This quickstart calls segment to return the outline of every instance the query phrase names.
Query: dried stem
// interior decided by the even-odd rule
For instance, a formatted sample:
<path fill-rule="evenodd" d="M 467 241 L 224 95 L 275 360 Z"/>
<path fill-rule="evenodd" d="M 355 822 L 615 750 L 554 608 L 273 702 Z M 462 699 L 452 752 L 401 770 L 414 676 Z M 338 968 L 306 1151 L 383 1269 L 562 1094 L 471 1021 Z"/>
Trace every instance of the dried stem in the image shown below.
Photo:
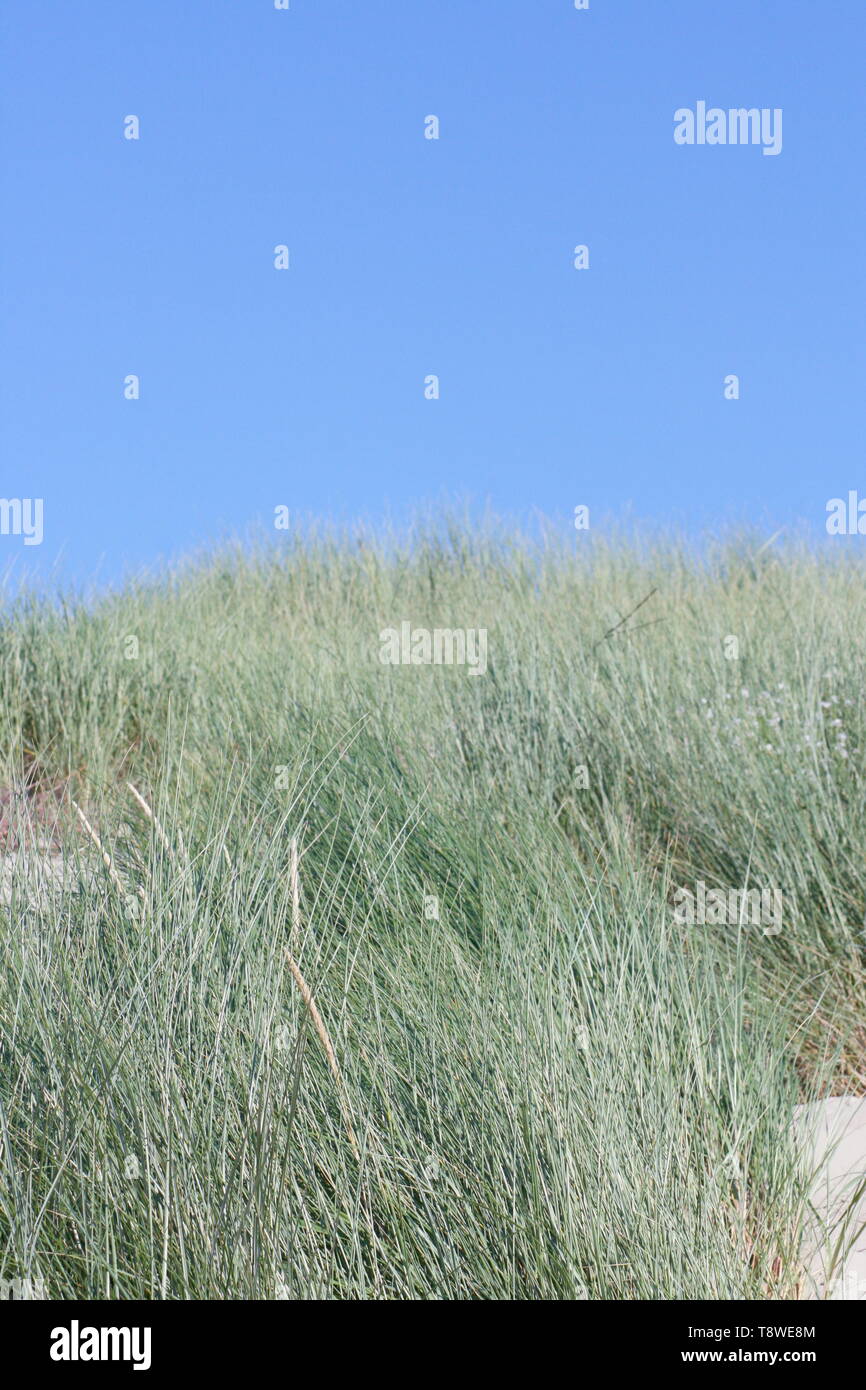
<path fill-rule="evenodd" d="M 326 1055 L 337 1089 L 340 1104 L 349 1140 L 356 1160 L 360 1162 L 359 1150 L 350 1117 L 341 1073 L 327 1029 L 313 998 L 312 993 L 291 953 L 286 949 L 287 961 L 302 998 L 307 1008 Z"/>
<path fill-rule="evenodd" d="M 104 863 L 113 882 L 119 891 L 124 895 L 127 891 L 113 865 L 110 857 L 103 845 L 96 831 L 90 823 L 81 808 L 74 799 L 70 797 L 71 803 L 77 813 L 82 824 L 90 837 L 100 852 Z M 138 892 L 141 897 L 145 896 L 143 888 L 139 887 Z"/>
<path fill-rule="evenodd" d="M 292 898 L 292 940 L 293 948 L 297 950 L 300 940 L 301 919 L 300 914 L 300 896 L 298 858 L 298 848 L 297 837 L 292 837 L 290 851 L 290 875 Z"/>
<path fill-rule="evenodd" d="M 171 858 L 174 858 L 171 844 L 167 835 L 156 816 L 143 797 L 131 783 L 127 781 L 126 786 L 148 818 L 153 824 L 162 844 Z"/>

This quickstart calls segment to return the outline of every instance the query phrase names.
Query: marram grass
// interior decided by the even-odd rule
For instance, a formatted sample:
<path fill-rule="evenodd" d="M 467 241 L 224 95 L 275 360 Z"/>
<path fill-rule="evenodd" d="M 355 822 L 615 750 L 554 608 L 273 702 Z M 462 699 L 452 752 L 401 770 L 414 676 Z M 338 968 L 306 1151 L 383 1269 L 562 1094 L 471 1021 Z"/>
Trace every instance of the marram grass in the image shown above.
<path fill-rule="evenodd" d="M 864 1089 L 864 913 L 866 909 L 862 565 L 740 543 L 696 560 L 674 546 L 570 546 L 457 528 L 383 546 L 365 537 L 295 541 L 282 550 L 228 551 L 93 602 L 10 601 L 0 628 L 0 758 L 8 787 L 58 787 L 65 890 L 13 876 L 3 912 L 0 994 L 0 1278 L 40 1280 L 50 1298 L 339 1299 L 783 1298 L 797 1293 L 803 1186 L 789 1136 L 794 1104 L 833 1091 Z M 486 631 L 486 670 L 380 662 L 380 632 L 412 628 Z M 700 883 L 717 890 L 777 889 L 785 908 L 778 933 L 749 922 L 686 924 L 674 915 L 675 893 Z"/>

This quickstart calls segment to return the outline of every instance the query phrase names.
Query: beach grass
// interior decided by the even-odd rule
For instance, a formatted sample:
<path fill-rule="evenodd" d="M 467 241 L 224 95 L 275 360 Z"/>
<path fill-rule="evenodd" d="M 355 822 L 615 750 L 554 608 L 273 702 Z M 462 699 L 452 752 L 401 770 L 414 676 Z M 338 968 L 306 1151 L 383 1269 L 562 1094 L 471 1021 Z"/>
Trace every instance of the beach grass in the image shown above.
<path fill-rule="evenodd" d="M 851 559 L 739 538 L 694 552 L 675 541 L 602 543 L 443 523 L 385 540 L 366 533 L 286 536 L 281 546 L 224 546 L 185 565 L 98 597 L 8 597 L 0 630 L 0 772 L 24 821 L 33 787 L 56 787 L 64 883 L 34 894 L 19 877 L 0 908 L 0 1279 L 42 1280 L 52 1299 L 709 1299 L 793 1297 L 799 1285 L 803 1187 L 790 1133 L 796 1103 L 864 1087 L 866 855 L 863 566 Z M 486 632 L 486 666 L 382 663 L 382 633 L 407 621 L 414 629 Z M 780 929 L 748 921 L 686 924 L 675 913 L 677 890 L 773 890 L 782 895 Z"/>

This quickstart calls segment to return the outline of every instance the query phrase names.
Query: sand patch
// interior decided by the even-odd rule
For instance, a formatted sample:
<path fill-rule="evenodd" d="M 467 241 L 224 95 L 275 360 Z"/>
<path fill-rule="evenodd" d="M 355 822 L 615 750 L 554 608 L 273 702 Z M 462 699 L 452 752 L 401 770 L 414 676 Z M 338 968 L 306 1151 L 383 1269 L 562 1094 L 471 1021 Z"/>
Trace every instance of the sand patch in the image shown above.
<path fill-rule="evenodd" d="M 855 1300 L 866 1301 L 866 1098 L 839 1097 L 796 1108 L 794 1122 L 795 1133 L 806 1158 L 810 1179 L 804 1249 L 805 1277 L 800 1296 L 807 1299 Z"/>

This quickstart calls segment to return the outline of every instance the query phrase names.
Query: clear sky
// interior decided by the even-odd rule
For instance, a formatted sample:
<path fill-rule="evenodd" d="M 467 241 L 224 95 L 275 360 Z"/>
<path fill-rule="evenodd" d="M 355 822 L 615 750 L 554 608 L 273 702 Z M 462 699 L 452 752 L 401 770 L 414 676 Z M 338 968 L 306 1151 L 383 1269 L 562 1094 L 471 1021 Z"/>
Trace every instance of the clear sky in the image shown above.
<path fill-rule="evenodd" d="M 36 577 L 63 555 L 66 574 L 112 577 L 254 523 L 272 524 L 273 508 L 336 518 L 404 513 L 413 503 L 464 495 L 519 516 L 538 508 L 571 530 L 575 504 L 589 505 L 592 525 L 627 515 L 696 528 L 742 518 L 772 529 L 803 518 L 823 533 L 827 499 L 866 485 L 864 295 L 866 6 L 862 0 L 593 0 L 581 11 L 569 0 L 294 0 L 282 11 L 270 0 L 3 0 L 0 120 L 3 195 L 2 498 L 44 498 L 43 544 L 0 534 L 0 565 Z M 783 148 L 675 143 L 675 111 L 708 107 L 783 110 Z M 575 270 L 574 246 L 589 247 L 589 269 Z M 140 377 L 140 399 L 125 400 L 125 378 Z M 425 399 L 425 378 L 439 376 L 440 399 Z M 289 246 L 289 270 L 275 269 L 276 246 Z M 425 117 L 439 118 L 439 140 L 425 139 Z M 725 399 L 728 375 L 739 376 L 739 400 Z M 124 138 L 127 116 L 139 118 L 139 140 Z"/>

